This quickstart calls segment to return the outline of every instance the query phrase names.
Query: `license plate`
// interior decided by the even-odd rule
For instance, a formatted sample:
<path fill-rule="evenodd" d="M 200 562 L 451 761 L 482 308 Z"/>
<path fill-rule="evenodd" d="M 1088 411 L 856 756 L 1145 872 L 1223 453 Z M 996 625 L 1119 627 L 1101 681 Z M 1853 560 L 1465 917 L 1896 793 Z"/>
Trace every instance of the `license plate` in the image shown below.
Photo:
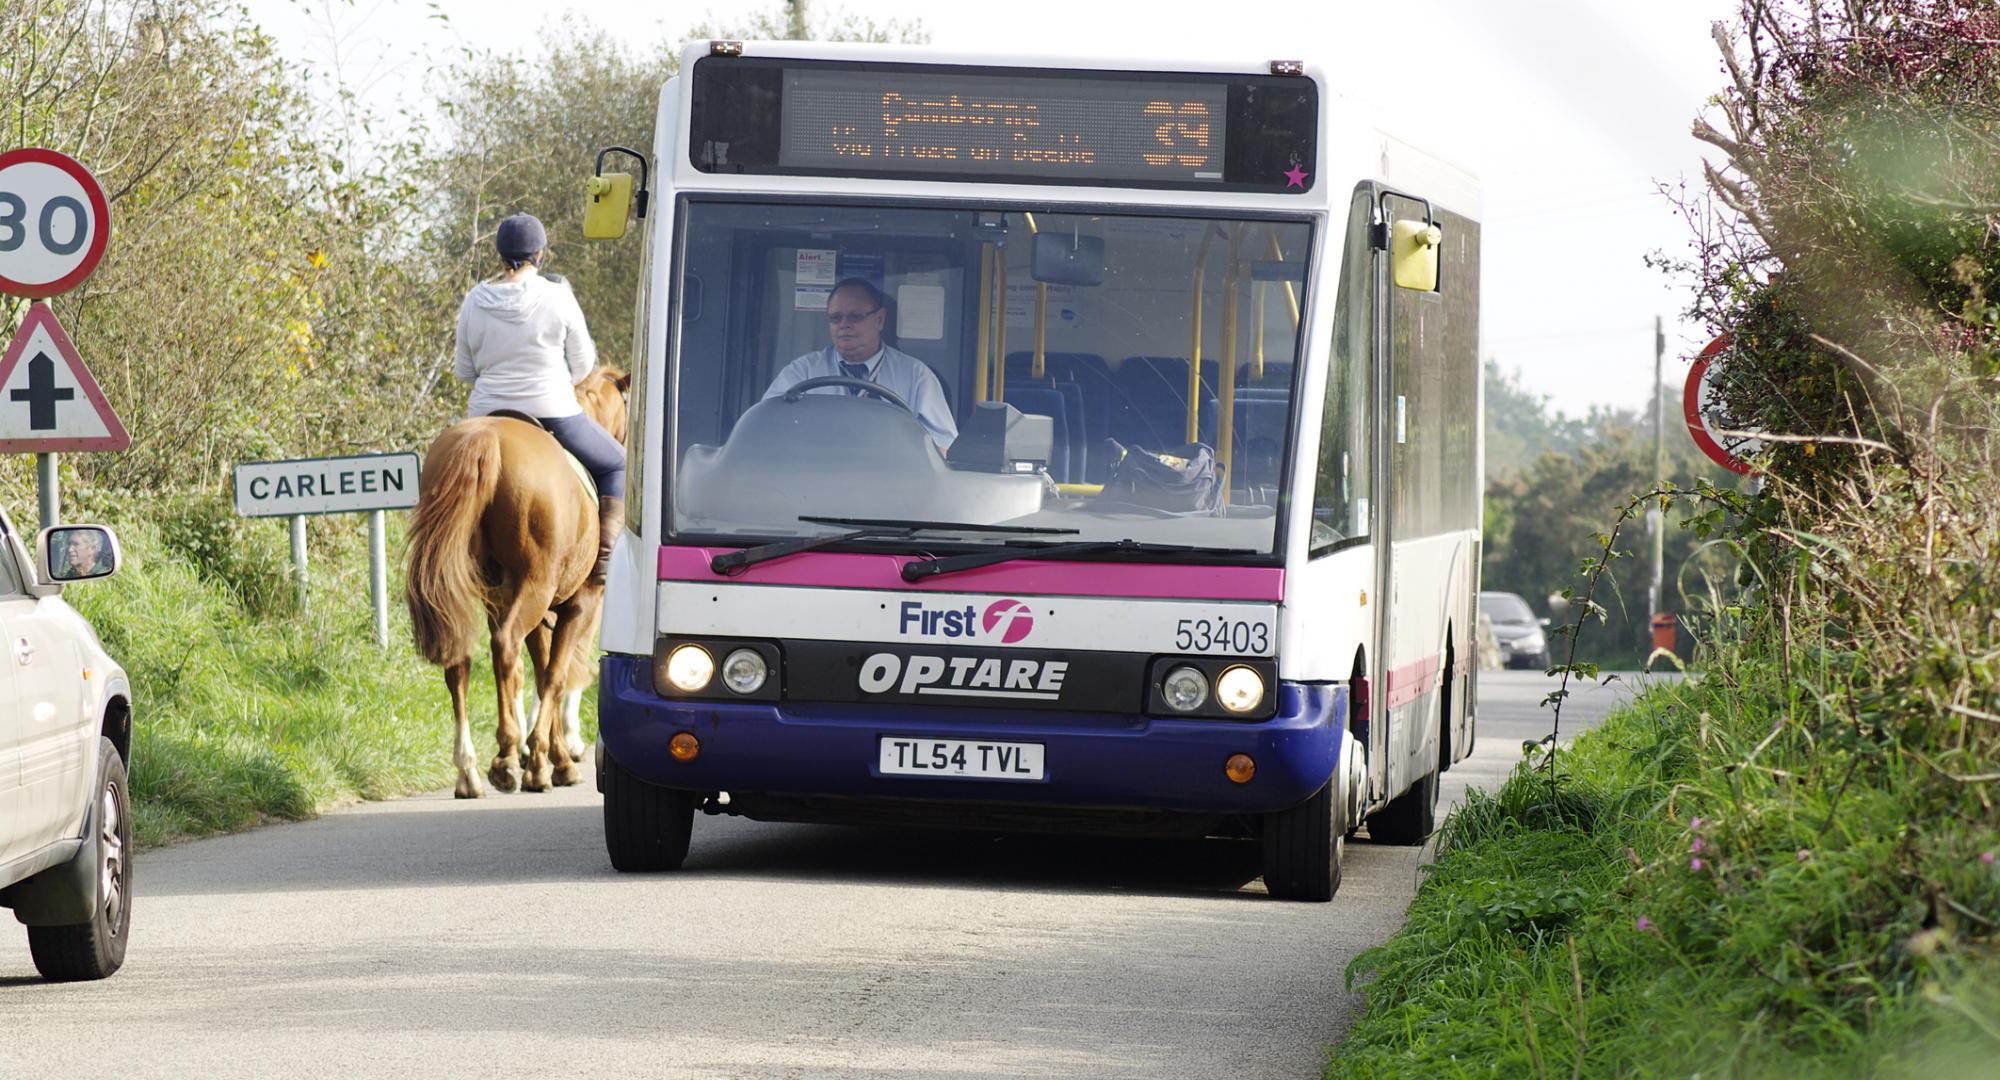
<path fill-rule="evenodd" d="M 1031 781 L 1044 779 L 1044 747 L 1040 744 L 884 737 L 879 742 L 879 772 L 890 775 L 957 777 Z"/>

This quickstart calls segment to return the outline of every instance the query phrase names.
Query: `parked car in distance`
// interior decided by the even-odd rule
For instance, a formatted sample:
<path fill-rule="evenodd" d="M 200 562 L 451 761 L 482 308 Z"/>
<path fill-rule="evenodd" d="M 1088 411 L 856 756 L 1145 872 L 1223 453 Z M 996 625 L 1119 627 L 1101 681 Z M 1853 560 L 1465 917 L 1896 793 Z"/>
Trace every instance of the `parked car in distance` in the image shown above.
<path fill-rule="evenodd" d="M 1545 630 L 1548 620 L 1536 616 L 1527 602 L 1517 594 L 1506 592 L 1480 592 L 1479 597 L 1479 610 L 1490 618 L 1502 666 L 1545 669 L 1549 666 L 1550 656 Z"/>
<path fill-rule="evenodd" d="M 113 532 L 100 525 L 61 525 L 41 532 L 33 555 L 0 509 L 0 639 L 7 655 L 0 658 L 0 903 L 26 925 L 32 961 L 43 977 L 55 981 L 101 979 L 117 971 L 125 958 L 131 902 L 131 823 L 127 771 L 131 746 L 131 692 L 125 671 L 105 652 L 91 625 L 61 598 L 63 584 L 107 577 L 117 571 L 121 553 Z"/>

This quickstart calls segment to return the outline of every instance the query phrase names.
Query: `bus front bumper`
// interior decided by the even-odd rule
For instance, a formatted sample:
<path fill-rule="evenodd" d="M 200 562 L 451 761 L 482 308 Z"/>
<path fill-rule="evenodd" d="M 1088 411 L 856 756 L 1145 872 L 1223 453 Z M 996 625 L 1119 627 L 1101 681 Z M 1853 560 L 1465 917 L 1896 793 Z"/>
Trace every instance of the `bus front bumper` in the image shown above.
<path fill-rule="evenodd" d="M 1345 685 L 1280 683 L 1277 713 L 1264 721 L 1180 720 L 1132 714 L 1054 713 L 1023 710 L 786 702 L 745 702 L 665 700 L 653 690 L 651 658 L 609 653 L 601 662 L 598 727 L 604 747 L 625 770 L 652 784 L 683 790 L 834 798 L 911 800 L 1213 814 L 1257 814 L 1289 808 L 1312 796 L 1333 776 L 1346 726 L 1348 695 Z M 1043 776 L 1033 780 L 910 776 L 882 772 L 880 764 L 883 739 L 944 739 L 1042 746 Z M 1255 773 L 1240 784 L 1225 774 L 1225 762 L 1240 752 L 1255 761 Z M 684 731 L 700 741 L 693 760 L 679 760 L 669 752 L 670 739 Z"/>

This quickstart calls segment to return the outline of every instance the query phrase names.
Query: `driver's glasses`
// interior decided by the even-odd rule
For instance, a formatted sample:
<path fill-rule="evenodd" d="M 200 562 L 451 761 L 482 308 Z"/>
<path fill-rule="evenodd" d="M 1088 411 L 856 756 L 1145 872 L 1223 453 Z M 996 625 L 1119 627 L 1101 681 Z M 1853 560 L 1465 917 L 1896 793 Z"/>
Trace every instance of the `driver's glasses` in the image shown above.
<path fill-rule="evenodd" d="M 857 325 L 881 310 L 880 306 L 861 312 L 846 312 L 828 311 L 827 320 L 829 324 L 834 326 L 849 325 Z"/>

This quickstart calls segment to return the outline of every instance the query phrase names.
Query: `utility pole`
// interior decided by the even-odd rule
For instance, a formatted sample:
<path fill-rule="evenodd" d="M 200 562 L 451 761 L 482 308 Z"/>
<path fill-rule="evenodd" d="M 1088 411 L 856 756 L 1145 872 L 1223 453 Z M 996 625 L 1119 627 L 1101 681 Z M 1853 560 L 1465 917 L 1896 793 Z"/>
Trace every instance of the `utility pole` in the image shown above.
<path fill-rule="evenodd" d="M 1663 376 L 1664 338 L 1662 317 L 1656 315 L 1655 334 L 1655 370 L 1653 384 L 1655 423 L 1654 467 L 1653 472 L 1656 481 L 1665 479 L 1664 429 L 1665 411 Z M 1664 514 L 1657 504 L 1647 509 L 1652 544 L 1651 572 L 1648 599 L 1648 634 L 1652 624 L 1652 619 L 1661 609 L 1663 578 Z"/>
<path fill-rule="evenodd" d="M 786 0 L 787 16 L 787 24 L 786 39 L 791 40 L 808 40 L 806 8 L 806 0 Z"/>

